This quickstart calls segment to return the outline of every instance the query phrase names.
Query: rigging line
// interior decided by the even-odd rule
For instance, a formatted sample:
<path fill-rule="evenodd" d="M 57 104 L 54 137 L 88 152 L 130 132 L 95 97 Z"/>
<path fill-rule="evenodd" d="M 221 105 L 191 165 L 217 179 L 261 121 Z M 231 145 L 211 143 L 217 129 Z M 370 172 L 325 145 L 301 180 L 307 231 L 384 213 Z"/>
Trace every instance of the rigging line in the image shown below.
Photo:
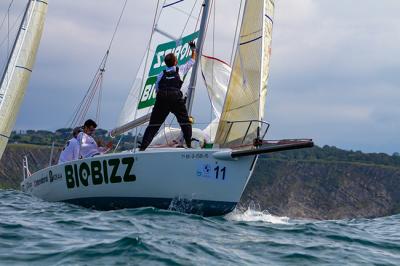
<path fill-rule="evenodd" d="M 201 15 L 204 8 L 204 4 L 203 3 L 199 11 L 199 15 L 197 17 L 196 25 L 195 26 L 195 30 L 193 31 L 196 31 L 197 30 Z"/>
<path fill-rule="evenodd" d="M 10 53 L 10 12 L 11 6 L 13 2 L 13 0 L 12 0 L 8 8 L 7 13 L 7 55 L 11 54 Z M 7 82 L 8 84 L 8 81 Z"/>
<path fill-rule="evenodd" d="M 240 16 L 242 8 L 243 0 L 241 0 L 238 12 L 236 25 L 235 29 L 235 33 L 233 41 L 232 50 L 230 60 L 230 64 L 232 67 L 234 56 L 235 48 L 237 44 L 238 41 L 236 39 L 237 37 L 239 24 Z"/>
<path fill-rule="evenodd" d="M 157 0 L 156 10 L 154 15 L 152 29 L 151 33 L 146 50 L 146 52 L 142 59 L 142 63 L 144 59 L 145 61 L 142 77 L 140 84 L 138 96 L 136 97 L 140 98 L 141 97 L 140 92 L 142 88 L 146 71 L 148 58 L 149 58 L 151 42 L 152 42 L 154 33 L 155 32 L 155 28 L 161 16 L 162 12 L 162 9 L 158 15 L 160 4 L 160 0 Z M 136 135 L 134 144 L 136 148 L 137 146 L 137 128 L 136 131 Z M 137 107 L 135 110 L 134 118 L 136 118 L 137 114 Z M 164 0 L 163 5 L 165 5 L 166 1 L 167 0 Z M 133 87 L 135 81 L 134 81 L 131 87 Z M 140 67 L 139 70 L 140 72 Z"/>
<path fill-rule="evenodd" d="M 116 152 L 119 147 L 120 144 L 122 140 L 124 135 L 122 133 L 121 136 L 113 152 L 114 154 Z"/>
<path fill-rule="evenodd" d="M 98 98 L 96 114 L 96 120 L 99 125 L 100 123 L 100 119 L 101 105 L 102 101 L 103 85 L 103 74 L 101 74 L 100 79 L 99 90 L 98 94 Z"/>
<path fill-rule="evenodd" d="M 69 121 L 71 122 L 71 127 L 72 127 L 74 123 L 78 122 L 76 120 L 81 110 L 82 106 L 85 102 L 86 97 L 88 96 L 96 81 L 99 70 L 104 69 L 103 65 L 104 65 L 106 61 L 106 56 L 107 58 L 109 53 L 107 52 L 103 58 L 97 70 L 96 71 L 95 75 L 89 86 L 89 87 L 81 101 L 76 107 L 74 112 L 72 115 L 72 116 Z"/>
<path fill-rule="evenodd" d="M 117 23 L 111 39 L 109 44 L 108 51 L 111 49 L 112 45 L 118 30 L 122 19 L 127 5 L 127 1 L 129 0 L 125 0 L 123 7 L 121 12 Z"/>
<path fill-rule="evenodd" d="M 195 8 L 197 4 L 198 0 L 196 0 L 194 3 L 194 4 L 189 15 L 188 14 L 188 19 L 187 19 L 182 31 L 179 39 L 181 39 L 184 33 L 191 18 Z"/>
<path fill-rule="evenodd" d="M 8 16 L 8 13 L 14 1 L 15 0 L 11 0 L 9 6 L 7 10 L 7 12 L 5 12 L 3 19 L 0 25 L 0 30 L 1 30 Z"/>
<path fill-rule="evenodd" d="M 89 89 L 90 94 L 89 94 L 83 98 L 82 104 L 79 107 L 78 105 L 79 109 L 77 110 L 76 117 L 72 122 L 70 127 L 73 127 L 81 123 L 85 115 L 85 111 L 89 101 L 90 97 L 92 97 L 93 93 L 93 88 L 95 87 L 91 87 L 90 91 Z M 97 81 L 96 82 L 97 84 Z"/>
<path fill-rule="evenodd" d="M 214 17 L 213 24 L 213 37 L 212 50 L 212 54 L 215 59 L 215 44 L 216 20 L 216 1 L 214 2 L 213 0 L 214 8 L 213 13 Z M 214 89 L 214 84 L 215 76 L 214 78 L 215 72 L 215 60 L 213 60 L 212 63 L 212 86 Z M 213 119 L 212 120 L 213 114 L 213 109 L 212 103 L 211 101 L 210 108 L 210 123 L 212 123 Z M 211 135 L 211 125 L 210 127 L 210 137 Z"/>
<path fill-rule="evenodd" d="M 157 18 L 157 16 L 160 4 L 160 0 L 158 0 L 155 14 L 153 21 L 152 30 L 152 32 L 150 36 L 148 44 L 144 58 L 145 62 L 142 75 L 141 82 L 139 89 L 138 98 L 140 98 L 141 97 L 140 92 L 143 87 L 148 61 L 150 54 L 150 48 L 153 38 L 156 26 L 161 16 L 162 12 L 162 10 L 160 10 L 160 13 Z M 136 107 L 134 118 L 136 118 L 137 113 L 137 109 Z M 164 5 L 165 5 L 166 0 L 164 0 L 163 6 Z M 147 112 L 148 114 L 150 110 L 150 109 L 149 107 Z"/>
<path fill-rule="evenodd" d="M 173 7 L 171 8 L 185 15 L 190 17 L 190 18 L 195 20 L 198 19 L 194 16 L 192 15 L 191 17 L 189 13 L 185 11 L 180 8 L 176 7 Z"/>
<path fill-rule="evenodd" d="M 99 83 L 100 85 L 101 79 L 102 77 L 98 74 L 95 85 L 94 86 L 91 91 L 91 92 L 89 96 L 86 100 L 86 105 L 85 103 L 84 108 L 82 113 L 82 117 L 81 118 L 83 123 L 83 121 L 84 117 L 87 115 L 87 111 L 88 112 L 92 102 L 99 88 Z"/>
<path fill-rule="evenodd" d="M 187 15 L 189 16 L 184 27 L 183 31 L 182 31 L 179 39 L 181 39 L 187 26 L 190 19 L 193 13 L 195 8 L 198 1 L 199 0 L 196 0 L 191 10 L 190 14 Z M 200 12 L 197 18 L 196 25 L 194 31 L 194 33 L 197 29 L 198 23 L 202 13 L 203 5 L 202 6 L 200 9 Z M 175 121 L 175 117 L 173 116 L 171 119 L 168 127 L 171 127 L 174 121 Z M 200 60 L 200 58 L 196 59 L 199 60 Z M 166 124 L 165 122 L 164 126 L 165 128 L 165 124 Z"/>
<path fill-rule="evenodd" d="M 84 119 L 85 118 L 87 114 L 92 101 L 96 93 L 98 86 L 99 80 L 101 79 L 97 79 L 96 86 L 91 92 L 90 96 L 86 99 L 86 103 L 80 117 L 79 124 L 82 124 Z"/>
<path fill-rule="evenodd" d="M 10 31 L 12 31 L 17 27 L 15 26 L 19 25 L 18 22 L 21 18 L 25 12 L 25 10 L 23 10 L 19 15 L 13 24 L 10 28 Z M 7 40 L 7 36 L 1 40 L 0 43 L 0 47 L 2 47 L 5 43 Z"/>
<path fill-rule="evenodd" d="M 172 3 L 166 5 L 164 4 L 162 8 L 163 8 L 163 9 L 174 5 L 184 1 L 185 0 L 179 0 L 177 1 L 176 1 Z"/>
<path fill-rule="evenodd" d="M 79 122 L 78 116 L 79 117 L 80 117 L 83 110 L 87 109 L 84 105 L 83 109 L 82 106 L 85 102 L 86 97 L 90 94 L 92 96 L 91 90 L 95 89 L 94 88 L 93 86 L 95 82 L 96 83 L 97 83 L 98 75 L 99 72 L 103 73 L 104 71 L 112 45 L 119 28 L 122 19 L 127 5 L 127 0 L 125 0 L 124 4 L 119 17 L 115 28 L 111 39 L 107 50 L 98 68 L 97 69 L 95 76 L 92 81 L 84 97 L 81 102 L 77 105 L 76 112 L 75 110 L 71 123 L 71 127 L 75 123 Z M 99 78 L 103 78 L 103 74 L 101 74 Z"/>

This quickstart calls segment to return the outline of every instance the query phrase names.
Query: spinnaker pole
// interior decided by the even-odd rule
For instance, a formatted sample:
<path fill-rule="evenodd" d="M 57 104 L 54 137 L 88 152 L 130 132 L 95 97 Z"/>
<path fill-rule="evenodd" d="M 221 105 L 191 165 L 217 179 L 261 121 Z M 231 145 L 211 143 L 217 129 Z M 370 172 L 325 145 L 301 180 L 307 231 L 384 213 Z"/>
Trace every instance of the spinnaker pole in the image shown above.
<path fill-rule="evenodd" d="M 197 59 L 194 65 L 193 66 L 192 73 L 187 93 L 187 101 L 186 105 L 187 105 L 188 114 L 190 115 L 192 111 L 193 102 L 195 90 L 197 79 L 198 69 L 200 65 L 200 61 L 202 54 L 204 42 L 206 34 L 207 23 L 209 14 L 210 12 L 212 1 L 210 0 L 204 0 L 203 6 L 203 10 L 200 27 L 199 30 L 199 35 L 197 43 Z"/>

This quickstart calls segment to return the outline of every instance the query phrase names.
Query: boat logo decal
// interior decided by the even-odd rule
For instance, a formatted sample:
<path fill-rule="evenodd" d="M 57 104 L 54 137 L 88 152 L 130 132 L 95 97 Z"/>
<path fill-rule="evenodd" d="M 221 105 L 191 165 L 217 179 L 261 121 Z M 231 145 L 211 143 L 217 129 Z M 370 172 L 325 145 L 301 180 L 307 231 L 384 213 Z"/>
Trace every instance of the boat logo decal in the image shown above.
<path fill-rule="evenodd" d="M 50 183 L 51 183 L 58 180 L 62 179 L 62 174 L 53 174 L 53 172 L 51 171 L 49 171 L 49 175 L 48 173 Z"/>
<path fill-rule="evenodd" d="M 65 165 L 64 170 L 65 170 L 66 184 L 69 189 L 77 188 L 81 186 L 88 187 L 86 186 L 128 182 L 132 182 L 136 181 L 136 176 L 131 173 L 135 159 L 132 157 L 127 157 L 121 159 L 117 158 L 105 160 L 96 160 L 89 162 L 84 162 L 73 164 Z"/>
<path fill-rule="evenodd" d="M 34 180 L 33 185 L 35 187 L 37 187 L 45 183 L 49 182 L 49 180 L 48 176 L 45 176 L 36 180 Z"/>

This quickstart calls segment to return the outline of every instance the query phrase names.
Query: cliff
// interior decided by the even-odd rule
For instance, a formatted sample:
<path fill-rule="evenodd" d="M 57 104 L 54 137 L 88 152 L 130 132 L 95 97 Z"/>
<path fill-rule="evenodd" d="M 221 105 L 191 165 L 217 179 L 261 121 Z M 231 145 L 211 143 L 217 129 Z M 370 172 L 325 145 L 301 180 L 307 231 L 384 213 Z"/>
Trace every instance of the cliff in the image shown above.
<path fill-rule="evenodd" d="M 241 201 L 242 206 L 247 206 L 252 202 L 260 205 L 261 209 L 265 209 L 274 215 L 302 218 L 327 219 L 337 219 L 363 217 L 368 218 L 384 216 L 400 213 L 400 167 L 362 163 L 315 160 L 316 161 L 271 159 L 261 158 L 257 164 L 254 174 L 245 191 Z"/>
<path fill-rule="evenodd" d="M 276 153 L 259 158 L 253 176 L 244 192 L 240 205 L 247 206 L 252 202 L 275 215 L 297 218 L 332 219 L 385 216 L 400 213 L 400 157 L 395 155 L 391 156 L 384 154 L 365 154 L 360 152 L 346 151 L 326 146 L 322 148 L 317 147 L 310 149 L 295 151 Z M 22 157 L 27 154 L 31 171 L 35 171 L 49 164 L 50 147 L 46 146 L 19 144 L 10 144 L 7 148 L 0 165 L 0 188 L 18 188 L 22 177 Z M 53 158 L 58 158 L 58 150 Z"/>

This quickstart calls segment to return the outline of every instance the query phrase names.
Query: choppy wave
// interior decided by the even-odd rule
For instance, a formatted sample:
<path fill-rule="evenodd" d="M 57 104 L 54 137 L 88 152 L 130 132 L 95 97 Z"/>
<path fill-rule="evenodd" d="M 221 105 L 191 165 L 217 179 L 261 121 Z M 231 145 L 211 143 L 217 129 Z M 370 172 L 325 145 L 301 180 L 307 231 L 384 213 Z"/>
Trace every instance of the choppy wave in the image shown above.
<path fill-rule="evenodd" d="M 240 208 L 223 217 L 208 218 L 180 213 L 172 210 L 167 211 L 150 208 L 101 212 L 62 203 L 48 203 L 16 191 L 0 191 L 0 264 L 37 265 L 121 265 L 132 264 L 161 265 L 245 265 L 253 264 L 266 265 L 307 265 L 315 263 L 319 265 L 364 264 L 400 265 L 400 215 L 376 219 L 366 219 L 331 221 L 306 221 L 274 216 L 253 205 Z"/>
<path fill-rule="evenodd" d="M 266 210 L 261 211 L 259 207 L 255 207 L 255 205 L 251 205 L 246 208 L 237 208 L 232 212 L 226 215 L 225 218 L 228 220 L 234 221 L 251 222 L 261 222 L 275 224 L 288 224 L 289 222 L 289 218 L 287 217 L 283 217 L 275 216 L 271 214 Z"/>

